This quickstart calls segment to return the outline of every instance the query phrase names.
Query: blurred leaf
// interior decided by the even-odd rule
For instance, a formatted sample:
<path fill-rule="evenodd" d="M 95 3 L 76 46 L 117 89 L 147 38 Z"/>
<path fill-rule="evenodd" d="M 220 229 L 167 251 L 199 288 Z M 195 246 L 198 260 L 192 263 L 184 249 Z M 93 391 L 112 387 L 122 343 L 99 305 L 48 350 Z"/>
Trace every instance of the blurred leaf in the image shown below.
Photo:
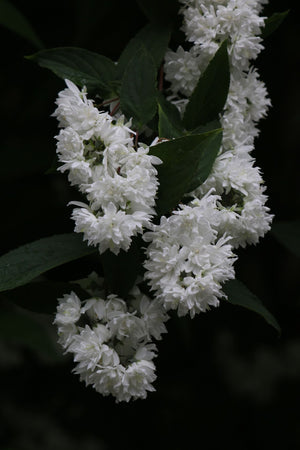
<path fill-rule="evenodd" d="M 235 279 L 227 282 L 223 287 L 223 291 L 228 297 L 227 301 L 231 304 L 241 306 L 254 312 L 255 312 L 264 318 L 267 323 L 277 330 L 280 335 L 281 331 L 280 327 L 274 316 L 270 313 L 262 303 L 259 298 L 254 295 L 243 283 Z"/>
<path fill-rule="evenodd" d="M 163 95 L 159 95 L 157 100 L 158 102 L 159 126 L 159 137 L 171 139 L 180 137 L 184 135 L 183 126 L 181 122 L 180 114 L 176 106 L 171 103 L 165 99 Z"/>
<path fill-rule="evenodd" d="M 56 235 L 38 240 L 20 247 L 7 253 L 0 257 L 0 291 L 9 290 L 25 284 L 41 274 L 53 268 L 66 263 L 96 252 L 94 248 L 88 246 L 82 241 L 82 237 L 75 233 Z"/>
<path fill-rule="evenodd" d="M 201 75 L 186 107 L 183 119 L 183 122 L 187 130 L 192 130 L 201 125 L 204 125 L 214 120 L 217 120 L 225 104 L 229 90 L 230 76 L 229 62 L 227 48 L 227 41 L 224 41 L 209 64 L 205 72 Z"/>
<path fill-rule="evenodd" d="M 154 24 L 148 24 L 140 30 L 133 39 L 131 39 L 123 51 L 118 62 L 117 69 L 118 77 L 122 78 L 127 67 L 130 61 L 140 49 L 143 45 L 152 57 L 157 70 L 158 69 L 164 57 L 170 38 L 171 32 L 169 27 L 165 26 L 161 26 Z"/>
<path fill-rule="evenodd" d="M 69 79 L 77 85 L 82 87 L 86 86 L 88 90 L 96 91 L 104 98 L 114 96 L 114 81 L 116 77 L 116 65 L 108 58 L 99 54 L 84 49 L 73 47 L 61 47 L 46 50 L 42 50 L 25 58 L 27 58 L 37 63 L 42 67 L 48 68 L 52 71 L 59 77 L 63 79 Z"/>
<path fill-rule="evenodd" d="M 277 30 L 289 13 L 290 9 L 280 13 L 275 13 L 271 16 L 265 20 L 265 25 L 263 29 L 262 30 L 261 37 L 264 39 L 270 35 Z"/>
<path fill-rule="evenodd" d="M 22 347 L 28 348 L 36 352 L 44 359 L 50 358 L 51 361 L 61 361 L 63 358 L 55 341 L 53 338 L 51 331 L 53 318 L 40 317 L 40 318 L 19 308 L 1 308 L 0 321 L 0 337 L 2 340 L 16 343 Z"/>
<path fill-rule="evenodd" d="M 139 51 L 134 55 L 127 67 L 123 78 L 120 96 L 120 103 L 122 111 L 128 119 L 132 117 L 138 129 L 147 124 L 152 119 L 155 114 L 157 106 L 156 101 L 157 90 L 156 87 L 156 69 L 152 58 L 148 51 L 142 46 Z"/>
<path fill-rule="evenodd" d="M 49 281 L 37 281 L 6 292 L 4 294 L 0 294 L 0 298 L 7 300 L 23 308 L 37 313 L 50 314 L 56 313 L 57 299 L 73 291 L 78 295 L 81 300 L 83 300 L 89 297 L 87 293 L 77 284 L 64 282 Z"/>
<path fill-rule="evenodd" d="M 128 252 L 121 250 L 118 255 L 114 255 L 111 251 L 107 251 L 101 255 L 101 260 L 103 268 L 105 280 L 110 291 L 118 295 L 122 298 L 126 297 L 129 291 L 133 286 L 139 273 L 142 268 L 139 240 L 137 237 L 132 242 Z"/>
<path fill-rule="evenodd" d="M 43 48 L 43 44 L 28 21 L 23 15 L 13 4 L 6 0 L 0 0 L 0 24 L 4 26 L 10 30 L 18 34 L 29 41 L 38 49 Z"/>
<path fill-rule="evenodd" d="M 158 23 L 163 24 L 177 23 L 179 19 L 178 11 L 180 6 L 178 0 L 137 0 L 138 5 L 145 15 L 150 21 Z"/>
<path fill-rule="evenodd" d="M 276 239 L 290 251 L 296 255 L 296 256 L 300 257 L 300 220 L 296 220 L 294 221 L 289 221 L 275 222 L 272 226 L 271 232 Z"/>
<path fill-rule="evenodd" d="M 159 182 L 158 198 L 156 204 L 156 210 L 160 215 L 170 211 L 177 206 L 179 202 L 183 199 L 184 195 L 190 192 L 206 180 L 209 174 L 220 147 L 222 138 L 221 130 L 215 130 L 210 132 L 197 135 L 192 135 L 183 137 L 159 144 L 150 148 L 149 153 L 158 157 L 163 161 L 162 165 L 157 166 Z"/>

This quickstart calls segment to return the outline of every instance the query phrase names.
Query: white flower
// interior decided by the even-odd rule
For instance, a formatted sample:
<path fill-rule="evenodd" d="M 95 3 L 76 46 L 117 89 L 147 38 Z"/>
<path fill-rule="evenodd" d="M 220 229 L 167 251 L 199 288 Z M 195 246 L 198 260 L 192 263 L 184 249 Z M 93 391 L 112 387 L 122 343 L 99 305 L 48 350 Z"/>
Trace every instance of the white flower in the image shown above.
<path fill-rule="evenodd" d="M 127 307 L 126 302 L 122 299 L 119 298 L 115 295 L 110 295 L 107 297 L 106 306 L 105 304 L 106 310 L 106 316 L 108 321 L 112 320 L 117 317 L 126 313 L 127 311 Z"/>
<path fill-rule="evenodd" d="M 105 333 L 102 328 L 97 327 L 92 330 L 87 324 L 84 329 L 81 330 L 80 334 L 76 335 L 68 348 L 68 351 L 74 353 L 74 361 L 79 363 L 76 370 L 76 374 L 83 368 L 94 370 L 97 367 L 101 366 L 106 367 L 111 366 L 113 367 L 119 364 L 119 358 L 116 352 L 110 347 L 104 343 L 107 339 L 109 335 L 106 331 Z"/>
<path fill-rule="evenodd" d="M 109 327 L 113 335 L 117 337 L 121 341 L 126 338 L 130 338 L 130 342 L 134 343 L 134 344 L 142 340 L 147 337 L 147 330 L 144 321 L 140 318 L 133 314 L 128 312 L 113 318 L 108 324 L 108 328 Z"/>
<path fill-rule="evenodd" d="M 142 361 L 135 362 L 128 366 L 125 372 L 123 377 L 122 384 L 119 391 L 117 399 L 119 401 L 126 401 L 128 402 L 131 398 L 135 399 L 140 398 L 144 399 L 147 395 L 147 391 L 151 392 L 155 390 L 151 383 L 156 379 L 155 370 L 155 366 L 152 361 L 140 360 Z"/>
<path fill-rule="evenodd" d="M 151 300 L 146 295 L 142 295 L 140 303 L 140 311 L 142 315 L 144 321 L 149 333 L 153 337 L 158 340 L 161 339 L 161 334 L 168 332 L 164 324 L 169 318 L 164 309 L 161 303 L 157 299 Z"/>
<path fill-rule="evenodd" d="M 209 61 L 209 57 L 204 58 L 191 51 L 185 51 L 180 45 L 175 52 L 168 50 L 165 56 L 165 62 L 164 67 L 166 80 L 171 83 L 171 89 L 174 94 L 181 93 L 187 96 L 191 95 L 203 70 L 205 69 Z"/>
<path fill-rule="evenodd" d="M 76 336 L 78 332 L 78 327 L 73 323 L 66 324 L 60 325 L 56 322 L 55 322 L 58 326 L 58 335 L 59 337 L 58 342 L 65 350 L 70 345 L 75 335 Z"/>
<path fill-rule="evenodd" d="M 80 91 L 71 81 L 65 80 L 67 88 L 60 92 L 56 101 L 58 106 L 53 115 L 55 117 L 59 120 L 59 127 L 70 127 L 83 137 L 83 139 L 88 139 L 93 135 L 99 116 L 99 111 L 93 106 L 93 102 L 87 99 L 85 90 Z"/>
<path fill-rule="evenodd" d="M 60 325 L 64 325 L 75 324 L 79 320 L 81 313 L 81 304 L 80 300 L 76 294 L 72 291 L 70 294 L 66 295 L 62 298 L 58 299 L 59 305 L 58 303 L 56 317 L 54 323 Z"/>

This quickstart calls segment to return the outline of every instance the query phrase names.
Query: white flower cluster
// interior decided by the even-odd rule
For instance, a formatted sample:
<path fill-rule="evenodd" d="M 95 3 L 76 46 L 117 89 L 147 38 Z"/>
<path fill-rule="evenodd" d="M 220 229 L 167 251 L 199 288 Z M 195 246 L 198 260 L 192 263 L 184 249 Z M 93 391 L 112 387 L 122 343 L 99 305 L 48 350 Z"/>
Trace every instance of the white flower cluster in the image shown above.
<path fill-rule="evenodd" d="M 262 177 L 251 154 L 258 131 L 257 123 L 265 115 L 270 104 L 265 86 L 250 63 L 263 48 L 259 35 L 264 22 L 260 14 L 264 0 L 180 0 L 183 5 L 181 11 L 184 17 L 183 29 L 191 46 L 189 52 L 179 47 L 176 52 L 168 51 L 165 57 L 165 73 L 171 87 L 170 100 L 183 112 L 196 83 L 223 41 L 227 38 L 231 73 L 229 93 L 221 120 L 223 131 L 222 146 L 211 173 L 205 182 L 186 197 L 186 204 L 182 204 L 168 217 L 162 216 L 158 224 L 152 224 L 158 183 L 155 165 L 161 163 L 160 159 L 149 155 L 149 148 L 142 144 L 134 147 L 129 123 L 119 114 L 117 119 L 105 112 L 100 112 L 88 98 L 84 88 L 81 92 L 74 84 L 66 80 L 67 88 L 59 93 L 55 114 L 62 129 L 57 137 L 57 150 L 62 172 L 67 171 L 70 183 L 77 186 L 87 199 L 87 203 L 71 202 L 77 206 L 72 213 L 76 232 L 82 232 L 89 245 L 97 245 L 101 254 L 108 249 L 116 254 L 122 249 L 128 251 L 133 236 L 140 233 L 147 244 L 144 279 L 148 282 L 155 298 L 151 300 L 135 286 L 125 301 L 115 295 L 104 293 L 101 279 L 95 275 L 84 288 L 91 297 L 82 303 L 74 292 L 60 299 L 55 320 L 58 327 L 59 341 L 66 351 L 72 354 L 76 363 L 75 371 L 87 385 L 91 385 L 101 394 L 114 396 L 118 402 L 146 397 L 148 391 L 154 390 L 152 383 L 156 379 L 153 360 L 156 355 L 156 347 L 152 339 L 159 339 L 166 330 L 167 310 L 177 310 L 179 316 L 188 314 L 192 317 L 219 304 L 219 299 L 223 297 L 222 284 L 235 276 L 233 265 L 236 259 L 232 249 L 249 244 L 255 244 L 269 230 L 272 217 L 267 206 Z M 157 137 L 152 144 L 160 143 Z"/>
<path fill-rule="evenodd" d="M 145 263 L 146 272 L 145 276 L 150 282 L 152 289 L 156 290 L 157 298 L 161 300 L 167 310 L 177 308 L 179 317 L 188 313 L 193 317 L 197 313 L 205 311 L 211 306 L 218 306 L 220 297 L 225 297 L 221 289 L 221 283 L 234 277 L 233 263 L 237 259 L 232 252 L 232 247 L 228 243 L 230 237 L 218 236 L 218 227 L 220 220 L 220 213 L 216 207 L 216 203 L 219 197 L 215 195 L 206 195 L 200 200 L 194 200 L 190 206 L 183 206 L 168 218 L 162 217 L 160 225 L 153 226 L 153 231 L 145 233 L 143 237 L 146 241 L 150 241 L 147 251 L 148 259 Z"/>
<path fill-rule="evenodd" d="M 250 59 L 255 58 L 262 48 L 260 34 L 264 21 L 259 15 L 263 1 L 251 0 L 182 0 L 183 6 L 184 24 L 183 28 L 187 39 L 193 45 L 188 52 L 180 46 L 176 52 L 168 51 L 165 58 L 166 79 L 171 83 L 171 100 L 182 112 L 200 76 L 223 41 L 228 38 L 228 49 L 231 71 L 230 88 L 224 114 L 220 119 L 223 127 L 223 139 L 221 151 L 207 180 L 190 194 L 195 199 L 188 204 L 183 205 L 168 218 L 163 217 L 159 225 L 153 226 L 152 232 L 146 233 L 143 238 L 150 242 L 147 251 L 148 259 L 145 263 L 146 272 L 145 276 L 167 309 L 178 309 L 178 314 L 183 315 L 189 312 L 191 316 L 201 311 L 205 311 L 210 305 L 218 306 L 218 298 L 222 297 L 221 284 L 228 279 L 234 278 L 233 263 L 235 259 L 231 249 L 248 244 L 254 244 L 269 230 L 272 217 L 265 203 L 268 198 L 264 194 L 263 179 L 250 154 L 253 149 L 254 138 L 258 134 L 257 123 L 265 114 L 270 103 L 265 86 L 259 79 L 256 70 L 250 67 Z"/>
<path fill-rule="evenodd" d="M 199 76 L 203 72 L 223 41 L 228 38 L 229 43 L 228 50 L 233 71 L 249 70 L 250 60 L 255 59 L 262 49 L 261 29 L 264 25 L 264 18 L 259 15 L 263 1 L 255 0 L 181 0 L 184 19 L 183 31 L 185 32 L 186 38 L 193 45 L 189 51 L 184 51 L 181 46 L 174 52 L 168 51 L 166 55 L 165 64 L 166 79 L 171 82 L 171 90 L 175 93 L 180 92 L 184 95 L 189 96 L 195 87 Z"/>
<path fill-rule="evenodd" d="M 117 402 L 146 397 L 148 391 L 155 391 L 152 383 L 156 378 L 153 359 L 156 355 L 156 346 L 152 342 L 152 338 L 161 339 L 161 334 L 167 332 L 164 323 L 168 317 L 158 300 L 151 300 L 135 286 L 130 294 L 130 301 L 126 303 L 115 295 L 110 295 L 106 297 L 102 291 L 89 290 L 90 294 L 98 294 L 82 303 L 76 294 L 72 292 L 59 300 L 55 322 L 58 327 L 59 341 L 68 353 L 72 353 L 76 364 L 74 371 L 86 385 L 92 385 L 96 391 L 106 396 L 110 394 L 115 397 Z M 101 279 L 96 280 L 101 286 Z"/>
<path fill-rule="evenodd" d="M 121 117 L 116 120 L 106 112 L 100 112 L 88 98 L 85 90 L 80 91 L 72 82 L 66 80 L 67 88 L 60 92 L 56 102 L 57 108 L 54 114 L 59 121 L 59 126 L 63 128 L 57 137 L 57 150 L 59 161 L 63 163 L 59 170 L 63 172 L 67 170 L 70 183 L 78 186 L 80 191 L 85 194 L 89 203 L 72 202 L 79 207 L 73 210 L 72 218 L 75 222 L 75 232 L 82 232 L 89 245 L 98 246 L 101 254 L 107 249 L 117 254 L 120 249 L 127 251 L 131 244 L 132 236 L 142 233 L 144 227 L 149 224 L 154 213 L 155 197 L 158 186 L 157 171 L 153 165 L 161 163 L 159 158 L 148 155 L 149 147 L 140 145 L 135 150 L 132 139 L 133 133 Z"/>

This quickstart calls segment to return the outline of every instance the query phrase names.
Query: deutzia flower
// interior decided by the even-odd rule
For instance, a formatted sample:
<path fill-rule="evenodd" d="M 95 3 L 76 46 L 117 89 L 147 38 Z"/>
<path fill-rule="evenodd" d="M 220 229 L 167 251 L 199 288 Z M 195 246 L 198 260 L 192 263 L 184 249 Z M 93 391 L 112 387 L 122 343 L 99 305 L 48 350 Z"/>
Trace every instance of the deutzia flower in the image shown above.
<path fill-rule="evenodd" d="M 117 255 L 121 249 L 128 251 L 133 236 L 143 232 L 143 228 L 148 226 L 154 214 L 155 198 L 158 187 L 157 171 L 153 165 L 160 164 L 161 160 L 148 154 L 150 147 L 140 146 L 135 150 L 132 140 L 133 133 L 128 124 L 124 124 L 124 117 L 120 116 L 116 121 L 106 112 L 100 112 L 87 97 L 87 93 L 85 89 L 81 91 L 71 82 L 66 80 L 67 88 L 60 92 L 56 102 L 58 106 L 54 114 L 58 118 L 60 127 L 65 127 L 57 137 L 57 150 L 59 161 L 63 163 L 59 170 L 63 172 L 68 171 L 68 178 L 72 185 L 77 185 L 80 191 L 86 195 L 88 204 L 74 202 L 77 207 L 71 215 L 75 222 L 75 232 L 83 232 L 85 240 L 91 245 L 98 246 L 100 254 L 109 249 Z"/>
<path fill-rule="evenodd" d="M 233 263 L 236 259 L 228 243 L 229 237 L 218 237 L 217 227 L 220 220 L 220 215 L 216 207 L 217 197 L 209 194 L 200 201 L 195 200 L 191 206 L 180 205 L 180 210 L 175 211 L 169 218 L 162 217 L 159 225 L 153 226 L 153 231 L 145 233 L 143 239 L 150 242 L 146 251 L 147 259 L 145 263 L 146 272 L 145 277 L 149 282 L 151 289 L 156 291 L 156 297 L 162 302 L 166 309 L 178 309 L 178 316 L 189 314 L 193 317 L 197 313 L 205 311 L 211 306 L 218 306 L 220 297 L 224 296 L 221 287 L 221 283 L 234 277 Z"/>
<path fill-rule="evenodd" d="M 105 298 L 93 297 L 87 300 L 82 304 L 74 292 L 60 299 L 54 323 L 58 326 L 60 336 L 59 341 L 67 353 L 71 353 L 76 364 L 74 371 L 86 385 L 91 385 L 100 393 L 104 395 L 113 395 L 117 401 L 129 401 L 130 399 L 145 398 L 148 392 L 155 390 L 152 384 L 156 377 L 153 360 L 156 355 L 156 347 L 151 341 L 152 337 L 159 338 L 166 330 L 163 323 L 169 318 L 161 306 L 156 300 L 151 308 L 151 300 L 146 296 L 135 286 L 130 293 L 128 303 L 112 294 Z M 101 287 L 102 281 L 93 275 L 89 282 L 84 282 L 88 288 L 91 281 Z"/>
<path fill-rule="evenodd" d="M 214 187 L 216 193 L 220 196 L 216 204 L 221 214 L 218 226 L 218 230 L 220 235 L 227 233 L 230 238 L 228 242 L 236 248 L 239 246 L 245 247 L 246 244 L 256 244 L 260 238 L 270 229 L 270 224 L 273 217 L 269 212 L 269 208 L 265 205 L 267 198 L 264 194 L 265 189 L 259 168 L 253 166 L 254 162 L 252 158 L 248 157 L 238 157 L 230 152 L 226 152 L 218 157 L 215 162 L 212 172 L 206 181 L 197 189 L 193 193 L 195 196 L 200 197 L 208 192 Z"/>

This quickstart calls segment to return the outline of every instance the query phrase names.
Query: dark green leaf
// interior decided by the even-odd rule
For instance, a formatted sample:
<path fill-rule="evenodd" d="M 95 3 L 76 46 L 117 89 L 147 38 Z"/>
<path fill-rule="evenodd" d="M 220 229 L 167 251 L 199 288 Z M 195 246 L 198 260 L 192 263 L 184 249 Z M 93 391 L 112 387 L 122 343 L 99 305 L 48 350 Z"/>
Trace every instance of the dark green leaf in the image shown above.
<path fill-rule="evenodd" d="M 280 334 L 282 332 L 278 323 L 274 317 L 266 308 L 258 298 L 241 282 L 237 280 L 230 280 L 224 285 L 223 289 L 224 293 L 228 296 L 228 302 L 235 305 L 241 306 L 254 312 L 255 312 L 264 318 L 268 324 L 275 328 Z"/>
<path fill-rule="evenodd" d="M 213 120 L 213 121 L 206 123 L 208 124 L 202 125 L 200 126 L 190 132 L 190 133 L 195 134 L 199 134 L 217 129 L 221 128 L 221 124 L 219 120 Z"/>
<path fill-rule="evenodd" d="M 289 221 L 275 222 L 272 227 L 271 232 L 276 239 L 290 251 L 296 255 L 296 256 L 300 257 L 300 220 L 296 220 L 294 221 Z"/>
<path fill-rule="evenodd" d="M 109 289 L 109 291 L 118 295 L 122 298 L 125 298 L 132 287 L 142 267 L 141 260 L 140 245 L 138 244 L 139 240 L 137 239 L 133 239 L 130 249 L 126 252 L 121 250 L 118 255 L 114 255 L 112 252 L 108 251 L 101 255 L 101 260 L 103 268 L 105 280 Z"/>
<path fill-rule="evenodd" d="M 289 14 L 289 10 L 279 13 L 275 13 L 271 16 L 265 20 L 265 25 L 262 31 L 261 37 L 264 39 L 273 33 L 281 24 L 287 16 Z"/>
<path fill-rule="evenodd" d="M 175 105 L 166 100 L 162 95 L 158 95 L 158 103 L 159 125 L 159 137 L 171 139 L 180 137 L 184 135 L 183 127 L 180 116 L 179 112 Z"/>
<path fill-rule="evenodd" d="M 10 30 L 18 34 L 29 41 L 38 49 L 43 48 L 43 44 L 28 21 L 23 15 L 13 4 L 6 0 L 0 0 L 0 24 L 4 26 Z"/>
<path fill-rule="evenodd" d="M 157 156 L 163 161 L 163 164 L 157 166 L 160 185 L 156 205 L 156 209 L 159 215 L 169 212 L 182 200 L 184 195 L 190 192 L 206 180 L 209 174 L 220 147 L 222 138 L 221 130 L 215 130 L 210 132 L 199 135 L 190 135 L 159 144 L 150 148 L 150 154 Z"/>
<path fill-rule="evenodd" d="M 87 294 L 78 284 L 53 281 L 43 281 L 39 282 L 34 282 L 6 292 L 2 298 L 10 301 L 23 308 L 39 313 L 48 314 L 52 314 L 55 312 L 58 298 L 63 297 L 64 294 L 69 294 L 72 290 L 78 295 L 81 300 L 88 298 Z"/>
<path fill-rule="evenodd" d="M 96 252 L 94 248 L 88 246 L 82 241 L 82 237 L 76 233 L 56 235 L 38 240 L 20 247 L 7 253 L 0 257 L 0 291 L 9 290 L 25 284 L 41 274 L 53 268 Z"/>
<path fill-rule="evenodd" d="M 63 360 L 62 355 L 58 346 L 56 343 L 56 338 L 52 324 L 53 318 L 40 317 L 19 308 L 3 308 L 2 306 L 0 317 L 0 334 L 1 340 L 14 343 L 21 347 L 28 348 L 38 353 L 41 358 L 55 362 Z"/>
<path fill-rule="evenodd" d="M 169 27 L 165 26 L 161 26 L 154 24 L 148 24 L 140 30 L 134 38 L 130 40 L 128 44 L 123 51 L 118 61 L 117 72 L 119 78 L 122 78 L 127 67 L 130 61 L 140 49 L 143 45 L 152 57 L 156 67 L 158 69 L 164 57 L 170 38 L 171 32 Z"/>
<path fill-rule="evenodd" d="M 199 126 L 218 119 L 219 113 L 221 113 L 226 101 L 228 93 L 230 80 L 230 75 L 229 62 L 227 48 L 227 41 L 224 41 L 204 72 L 201 76 L 192 94 L 189 102 L 186 108 L 183 120 L 186 129 L 192 130 Z"/>
<path fill-rule="evenodd" d="M 123 78 L 120 96 L 120 102 L 122 111 L 128 119 L 132 117 L 134 121 L 134 125 L 139 129 L 150 121 L 155 114 L 157 105 L 156 104 L 156 97 L 157 93 L 156 84 L 156 69 L 152 58 L 148 51 L 142 47 L 134 56 L 128 65 Z"/>
<path fill-rule="evenodd" d="M 35 61 L 42 67 L 50 69 L 58 76 L 63 79 L 69 79 L 79 86 L 86 86 L 88 90 L 97 91 L 102 97 L 107 98 L 114 95 L 114 81 L 116 77 L 116 66 L 109 58 L 84 49 L 73 47 L 61 47 L 47 50 L 43 50 L 26 58 Z"/>
<path fill-rule="evenodd" d="M 178 0 L 136 0 L 139 6 L 147 18 L 152 22 L 163 24 L 177 23 L 179 19 L 178 11 L 180 6 Z"/>

